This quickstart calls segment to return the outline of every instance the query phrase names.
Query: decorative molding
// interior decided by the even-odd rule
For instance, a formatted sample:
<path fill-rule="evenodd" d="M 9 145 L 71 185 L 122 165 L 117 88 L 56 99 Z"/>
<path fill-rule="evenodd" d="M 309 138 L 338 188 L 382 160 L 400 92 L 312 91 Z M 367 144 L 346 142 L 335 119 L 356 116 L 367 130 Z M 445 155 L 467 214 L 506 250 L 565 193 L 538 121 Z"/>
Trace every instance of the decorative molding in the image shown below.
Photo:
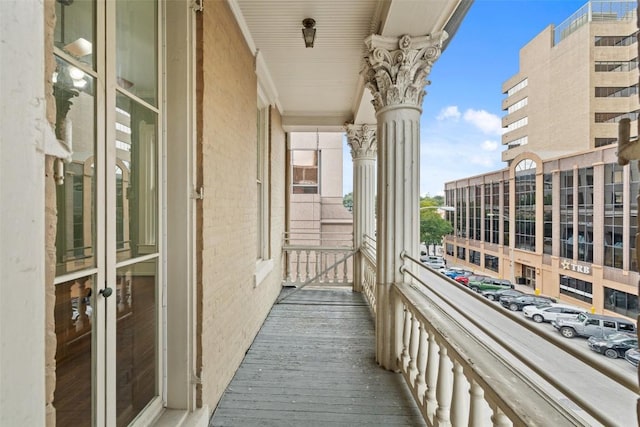
<path fill-rule="evenodd" d="M 345 124 L 347 141 L 351 149 L 352 160 L 361 159 L 376 159 L 377 147 L 376 125 L 361 124 L 363 125 Z"/>
<path fill-rule="evenodd" d="M 423 98 L 425 94 L 424 86 L 430 83 L 427 79 L 433 64 L 440 56 L 443 42 L 449 37 L 445 31 L 441 31 L 432 35 L 413 37 L 406 35 L 397 38 L 372 35 L 365 39 L 365 44 L 369 53 L 365 62 L 365 67 L 362 72 L 366 87 L 371 90 L 373 97 L 373 105 L 377 112 L 384 107 L 396 105 L 409 105 L 421 108 Z"/>

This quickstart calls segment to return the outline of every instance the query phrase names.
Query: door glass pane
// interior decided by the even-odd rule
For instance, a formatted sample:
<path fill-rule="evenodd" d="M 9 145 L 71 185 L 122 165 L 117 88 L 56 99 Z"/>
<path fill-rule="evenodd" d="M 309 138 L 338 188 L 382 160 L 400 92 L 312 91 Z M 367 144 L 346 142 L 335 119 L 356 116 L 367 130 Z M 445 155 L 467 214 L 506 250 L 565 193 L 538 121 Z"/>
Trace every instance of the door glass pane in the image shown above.
<path fill-rule="evenodd" d="M 116 396 L 117 426 L 126 426 L 149 403 L 152 398 L 158 395 L 157 374 L 157 260 L 152 260 L 123 267 L 117 270 L 116 285 L 117 318 L 116 323 Z"/>
<path fill-rule="evenodd" d="M 93 311 L 93 287 L 94 277 L 85 277 L 56 285 L 55 290 L 56 299 L 54 312 L 55 320 L 55 330 L 57 342 L 56 357 L 56 385 L 53 404 L 56 410 L 56 426 L 60 427 L 69 426 L 91 426 L 92 414 L 91 398 L 92 394 L 92 326 L 94 322 Z"/>
<path fill-rule="evenodd" d="M 157 22 L 157 2 L 153 0 L 122 0 L 117 2 L 116 9 L 116 77 L 118 85 L 122 88 L 144 100 L 152 105 L 157 106 L 157 41 L 158 37 Z"/>
<path fill-rule="evenodd" d="M 118 93 L 116 103 L 116 180 L 116 235 L 117 261 L 157 252 L 158 203 L 157 176 L 157 113 Z"/>
<path fill-rule="evenodd" d="M 94 40 L 95 24 L 95 0 L 57 0 L 55 4 L 56 24 L 54 32 L 54 42 L 56 46 L 80 61 L 88 65 L 91 69 L 95 69 Z"/>
<path fill-rule="evenodd" d="M 95 115 L 94 79 L 80 69 L 57 57 L 57 67 L 53 77 L 53 90 L 56 103 L 56 122 L 55 131 L 57 139 L 63 142 L 72 152 L 71 162 L 64 162 L 64 181 L 56 186 L 57 199 L 56 272 L 59 275 L 95 266 L 95 182 L 94 164 L 96 132 Z"/>

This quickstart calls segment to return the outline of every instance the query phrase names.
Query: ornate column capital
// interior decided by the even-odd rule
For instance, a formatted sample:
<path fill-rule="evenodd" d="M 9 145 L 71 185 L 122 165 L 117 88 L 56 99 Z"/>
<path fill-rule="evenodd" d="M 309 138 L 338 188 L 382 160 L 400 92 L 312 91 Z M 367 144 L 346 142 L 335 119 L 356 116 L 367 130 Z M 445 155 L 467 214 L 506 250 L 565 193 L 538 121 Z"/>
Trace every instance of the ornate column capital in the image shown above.
<path fill-rule="evenodd" d="M 376 126 L 367 124 L 358 125 L 350 124 L 345 125 L 348 143 L 351 148 L 351 154 L 353 160 L 365 158 L 376 159 L 377 146 Z"/>
<path fill-rule="evenodd" d="M 365 58 L 365 67 L 362 73 L 367 88 L 371 90 L 373 97 L 373 103 L 376 113 L 384 107 L 396 105 L 409 105 L 421 108 L 423 98 L 425 94 L 424 86 L 430 83 L 426 78 L 430 72 L 433 64 L 440 56 L 443 42 L 447 39 L 448 35 L 445 30 L 431 35 L 415 37 L 407 35 L 399 37 L 388 37 L 373 35 L 364 40 L 369 53 Z"/>

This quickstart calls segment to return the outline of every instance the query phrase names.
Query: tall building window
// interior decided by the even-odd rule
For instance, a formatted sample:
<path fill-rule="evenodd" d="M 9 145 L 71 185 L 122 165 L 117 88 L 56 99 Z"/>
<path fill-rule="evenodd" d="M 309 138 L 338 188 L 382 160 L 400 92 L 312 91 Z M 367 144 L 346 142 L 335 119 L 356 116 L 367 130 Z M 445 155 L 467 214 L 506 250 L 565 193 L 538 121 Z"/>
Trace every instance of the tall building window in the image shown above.
<path fill-rule="evenodd" d="M 492 190 L 491 197 L 491 211 L 492 215 L 491 220 L 491 243 L 499 244 L 499 225 L 501 217 L 499 206 L 500 200 L 500 183 L 492 183 L 491 186 Z"/>
<path fill-rule="evenodd" d="M 526 126 L 528 123 L 528 117 L 524 117 L 508 125 L 505 132 L 509 132 L 522 127 Z"/>
<path fill-rule="evenodd" d="M 573 170 L 560 172 L 560 257 L 573 259 L 573 208 L 574 204 L 573 187 Z"/>
<path fill-rule="evenodd" d="M 481 241 L 481 200 L 482 202 L 481 193 L 481 185 L 469 187 L 470 194 L 469 197 L 470 209 L 469 214 L 470 218 L 469 225 L 470 223 L 469 237 L 474 240 Z"/>
<path fill-rule="evenodd" d="M 503 182 L 503 211 L 502 215 L 503 227 L 503 246 L 509 246 L 510 244 L 509 233 L 510 235 L 509 221 L 509 217 L 510 213 L 509 208 L 509 180 Z"/>
<path fill-rule="evenodd" d="M 573 238 L 577 239 L 578 251 L 578 260 L 586 262 L 593 262 L 593 210 L 594 206 L 593 201 L 593 167 L 578 169 L 578 234 Z"/>
<path fill-rule="evenodd" d="M 480 266 L 481 254 L 481 252 L 469 249 L 469 262 L 475 265 Z"/>
<path fill-rule="evenodd" d="M 536 224 L 535 211 L 536 202 L 535 198 L 536 188 L 536 163 L 529 159 L 525 159 L 516 165 L 515 170 L 515 239 L 515 247 L 521 249 L 532 251 L 536 251 L 535 240 L 535 228 Z"/>
<path fill-rule="evenodd" d="M 595 123 L 616 123 L 620 122 L 620 120 L 624 118 L 628 118 L 632 121 L 638 120 L 638 115 L 640 110 L 635 110 L 631 112 L 605 112 L 595 113 Z"/>
<path fill-rule="evenodd" d="M 499 272 L 499 258 L 495 256 L 487 254 L 484 255 L 485 261 L 485 268 L 489 270 L 491 270 L 495 272 Z"/>
<path fill-rule="evenodd" d="M 543 179 L 543 202 L 544 206 L 543 211 L 543 225 L 544 233 L 543 254 L 552 255 L 553 228 L 552 225 L 552 211 L 553 201 L 552 192 L 553 188 L 552 183 L 552 174 L 544 174 Z"/>
<path fill-rule="evenodd" d="M 593 287 L 592 283 L 564 275 L 560 275 L 560 293 L 588 303 L 592 303 L 593 295 Z"/>
<path fill-rule="evenodd" d="M 618 138 L 614 137 L 614 138 L 609 137 L 607 138 L 595 138 L 595 144 L 594 144 L 596 148 L 599 147 L 605 146 L 617 143 Z"/>
<path fill-rule="evenodd" d="M 526 87 L 527 87 L 528 83 L 528 79 L 526 77 L 525 79 L 521 81 L 515 85 L 507 91 L 507 96 L 511 96 Z"/>
<path fill-rule="evenodd" d="M 445 206 L 455 206 L 455 190 L 445 190 Z M 455 212 L 447 211 L 445 213 L 447 221 L 451 224 L 453 230 L 457 230 L 455 220 L 455 216 L 456 218 Z"/>
<path fill-rule="evenodd" d="M 522 137 L 517 139 L 510 142 L 508 142 L 508 149 L 516 148 L 516 147 L 528 144 L 528 136 L 524 136 Z"/>
<path fill-rule="evenodd" d="M 595 61 L 595 72 L 626 72 L 634 70 L 638 67 L 638 59 L 637 57 L 629 61 Z"/>
<path fill-rule="evenodd" d="M 292 167 L 293 171 L 292 176 L 293 194 L 319 194 L 318 187 L 319 182 L 318 177 L 318 170 L 319 158 L 318 151 L 314 150 L 291 150 Z"/>
<path fill-rule="evenodd" d="M 605 164 L 604 192 L 604 265 L 610 267 L 623 269 L 623 212 L 624 206 L 623 202 L 624 198 L 623 185 L 623 167 L 615 163 Z"/>
<path fill-rule="evenodd" d="M 466 222 L 467 216 L 466 209 L 467 205 L 466 200 L 467 188 L 457 188 L 456 191 L 456 235 L 463 238 L 467 237 L 467 226 Z"/>
<path fill-rule="evenodd" d="M 638 93 L 638 83 L 628 87 L 595 87 L 595 97 L 625 97 L 636 96 Z"/>
<path fill-rule="evenodd" d="M 528 97 L 526 97 L 509 106 L 507 110 L 507 114 L 510 114 L 528 105 Z"/>
<path fill-rule="evenodd" d="M 637 31 L 631 35 L 625 36 L 595 36 L 595 46 L 601 47 L 605 46 L 612 47 L 616 47 L 629 46 L 637 42 Z"/>
<path fill-rule="evenodd" d="M 639 194 L 640 186 L 640 175 L 637 167 L 629 167 L 630 174 L 629 191 L 629 202 L 630 240 L 628 245 L 629 249 L 629 270 L 638 272 L 638 264 L 635 237 L 638 231 L 637 221 L 638 223 L 638 205 L 637 198 Z"/>
<path fill-rule="evenodd" d="M 492 184 L 484 184 L 484 223 L 485 226 L 484 231 L 484 241 L 492 244 L 493 222 L 493 211 Z"/>

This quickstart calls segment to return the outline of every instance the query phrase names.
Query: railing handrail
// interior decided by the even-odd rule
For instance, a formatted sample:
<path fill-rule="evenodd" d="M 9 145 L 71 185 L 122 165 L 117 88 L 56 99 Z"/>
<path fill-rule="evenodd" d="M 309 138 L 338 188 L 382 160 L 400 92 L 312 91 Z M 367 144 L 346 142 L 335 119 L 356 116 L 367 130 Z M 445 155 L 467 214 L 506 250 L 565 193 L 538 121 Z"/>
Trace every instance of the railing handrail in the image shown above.
<path fill-rule="evenodd" d="M 521 355 L 503 340 L 500 336 L 485 326 L 470 314 L 462 310 L 458 313 L 472 324 L 499 344 L 507 351 L 550 384 L 568 397 L 590 415 L 605 425 L 616 425 L 615 420 L 611 420 L 607 414 L 595 408 L 570 389 L 554 378 L 526 357 Z M 513 313 L 501 310 L 501 314 L 505 315 L 532 332 L 586 364 L 596 366 L 604 374 L 619 384 L 635 393 L 638 393 L 638 385 L 633 381 L 627 378 L 611 367 L 589 354 L 584 354 L 568 345 L 560 338 L 549 333 L 543 333 L 528 322 Z M 497 307 L 493 303 L 477 293 L 461 285 L 448 277 L 442 277 L 459 287 L 479 301 L 497 311 Z M 401 269 L 421 285 L 426 287 L 438 297 L 447 302 L 448 298 L 430 287 L 418 276 L 402 265 Z M 437 274 L 434 270 L 425 265 L 418 260 L 406 254 L 402 254 L 401 258 L 410 260 L 422 268 Z M 429 299 L 427 295 L 421 294 L 423 298 Z"/>

